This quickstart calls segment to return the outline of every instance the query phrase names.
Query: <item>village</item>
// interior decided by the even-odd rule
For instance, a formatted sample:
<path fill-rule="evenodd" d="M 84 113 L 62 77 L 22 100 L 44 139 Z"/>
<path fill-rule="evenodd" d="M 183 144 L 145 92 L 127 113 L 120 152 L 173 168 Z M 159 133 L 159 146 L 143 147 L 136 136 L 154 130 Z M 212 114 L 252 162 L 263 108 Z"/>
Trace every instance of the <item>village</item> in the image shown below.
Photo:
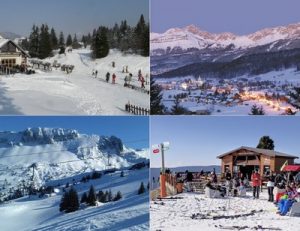
<path fill-rule="evenodd" d="M 276 115 L 295 114 L 299 112 L 300 104 L 298 98 L 293 96 L 300 85 L 300 73 L 292 69 L 285 71 L 268 73 L 264 75 L 251 77 L 245 76 L 229 79 L 205 78 L 191 76 L 187 77 L 167 79 L 159 79 L 155 82 L 162 87 L 163 95 L 163 103 L 169 111 L 174 104 L 175 98 L 179 98 L 180 105 L 192 114 L 209 114 L 244 115 L 251 114 L 251 107 L 255 106 L 263 108 L 264 114 L 271 115 Z"/>

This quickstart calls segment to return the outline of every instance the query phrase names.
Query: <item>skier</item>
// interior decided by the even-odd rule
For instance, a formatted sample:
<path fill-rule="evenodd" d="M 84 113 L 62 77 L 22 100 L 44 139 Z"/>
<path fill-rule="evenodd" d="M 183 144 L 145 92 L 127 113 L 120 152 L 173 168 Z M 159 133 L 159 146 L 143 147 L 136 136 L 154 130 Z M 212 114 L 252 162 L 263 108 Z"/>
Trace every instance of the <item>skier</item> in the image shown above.
<path fill-rule="evenodd" d="M 115 68 L 115 61 L 112 62 L 112 67 Z"/>
<path fill-rule="evenodd" d="M 132 76 L 134 76 L 130 73 L 129 72 L 128 84 L 130 85 L 132 80 Z"/>
<path fill-rule="evenodd" d="M 275 177 L 273 173 L 271 171 L 268 177 L 267 187 L 268 189 L 268 197 L 269 195 L 268 200 L 269 202 L 273 202 L 274 201 L 274 197 L 273 192 L 275 184 Z"/>
<path fill-rule="evenodd" d="M 128 68 L 128 66 L 126 66 L 125 71 L 127 73 L 129 73 Z"/>
<path fill-rule="evenodd" d="M 116 77 L 115 73 L 113 73 L 112 78 L 112 84 L 115 84 Z"/>
<path fill-rule="evenodd" d="M 95 74 L 95 70 L 93 68 L 92 73 L 92 78 Z"/>
<path fill-rule="evenodd" d="M 97 78 L 98 71 L 96 69 L 95 74 L 95 78 Z"/>
<path fill-rule="evenodd" d="M 143 76 L 141 76 L 141 81 L 140 79 L 141 83 L 141 88 L 145 88 L 145 80 Z"/>
<path fill-rule="evenodd" d="M 124 79 L 124 87 L 128 86 L 128 78 L 130 78 L 126 75 Z"/>
<path fill-rule="evenodd" d="M 106 82 L 108 83 L 110 78 L 110 74 L 111 73 L 107 72 L 106 77 Z"/>

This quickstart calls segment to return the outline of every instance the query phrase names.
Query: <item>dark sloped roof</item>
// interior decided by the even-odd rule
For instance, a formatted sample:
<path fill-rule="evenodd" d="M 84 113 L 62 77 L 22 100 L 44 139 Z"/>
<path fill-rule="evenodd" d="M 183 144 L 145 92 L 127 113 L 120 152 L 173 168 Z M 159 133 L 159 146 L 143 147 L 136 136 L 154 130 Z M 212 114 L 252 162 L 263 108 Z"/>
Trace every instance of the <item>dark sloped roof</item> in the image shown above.
<path fill-rule="evenodd" d="M 258 153 L 269 156 L 273 157 L 277 156 L 279 157 L 296 158 L 300 158 L 297 156 L 295 156 L 280 152 L 279 152 L 272 150 L 263 149 L 257 148 L 255 148 L 243 146 L 236 149 L 230 151 L 218 156 L 218 158 L 221 158 L 232 153 L 243 149 L 246 150 Z"/>
<path fill-rule="evenodd" d="M 8 39 L 4 39 L 0 37 L 0 48 L 2 47 L 9 42 L 10 42 L 14 45 L 24 54 L 28 57 L 30 57 L 30 55 L 21 47 L 13 41 Z"/>

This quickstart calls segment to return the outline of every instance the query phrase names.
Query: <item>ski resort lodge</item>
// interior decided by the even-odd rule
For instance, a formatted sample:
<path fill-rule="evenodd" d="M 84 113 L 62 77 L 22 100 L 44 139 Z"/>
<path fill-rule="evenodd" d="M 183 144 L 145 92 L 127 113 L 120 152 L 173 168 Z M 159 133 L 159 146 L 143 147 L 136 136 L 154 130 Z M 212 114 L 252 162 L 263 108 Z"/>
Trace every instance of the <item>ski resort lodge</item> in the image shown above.
<path fill-rule="evenodd" d="M 261 175 L 263 175 L 270 170 L 277 173 L 280 172 L 280 168 L 287 162 L 289 164 L 293 164 L 295 159 L 299 157 L 283 153 L 272 150 L 269 150 L 256 148 L 246 147 L 243 146 L 241 147 L 223 154 L 217 157 L 221 160 L 221 173 L 224 174 L 228 169 L 232 173 L 242 172 L 244 176 L 250 177 L 254 169 L 259 169 Z"/>
<path fill-rule="evenodd" d="M 21 47 L 11 40 L 5 39 L 0 36 L 0 66 L 4 66 L 7 68 L 11 68 L 17 65 L 21 66 L 22 65 L 27 64 L 27 59 L 29 56 Z"/>

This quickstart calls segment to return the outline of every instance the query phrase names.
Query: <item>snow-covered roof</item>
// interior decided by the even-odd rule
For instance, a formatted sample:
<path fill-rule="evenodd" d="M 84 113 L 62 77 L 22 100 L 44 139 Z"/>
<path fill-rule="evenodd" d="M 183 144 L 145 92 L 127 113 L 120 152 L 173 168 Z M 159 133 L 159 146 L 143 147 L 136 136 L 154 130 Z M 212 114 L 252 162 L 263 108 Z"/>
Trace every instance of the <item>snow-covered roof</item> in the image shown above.
<path fill-rule="evenodd" d="M 242 146 L 238 148 L 230 151 L 218 156 L 218 158 L 221 158 L 227 155 L 229 155 L 237 151 L 242 150 L 246 150 L 257 153 L 273 157 L 279 156 L 277 157 L 298 158 L 300 158 L 299 157 L 291 155 L 285 153 L 279 152 L 273 150 L 269 150 L 265 149 L 255 148 L 243 146 Z"/>
<path fill-rule="evenodd" d="M 13 41 L 8 39 L 3 39 L 5 38 L 0 37 L 0 48 L 2 47 L 9 42 L 10 42 L 16 46 L 22 53 L 29 57 L 29 55 L 26 51 Z"/>

